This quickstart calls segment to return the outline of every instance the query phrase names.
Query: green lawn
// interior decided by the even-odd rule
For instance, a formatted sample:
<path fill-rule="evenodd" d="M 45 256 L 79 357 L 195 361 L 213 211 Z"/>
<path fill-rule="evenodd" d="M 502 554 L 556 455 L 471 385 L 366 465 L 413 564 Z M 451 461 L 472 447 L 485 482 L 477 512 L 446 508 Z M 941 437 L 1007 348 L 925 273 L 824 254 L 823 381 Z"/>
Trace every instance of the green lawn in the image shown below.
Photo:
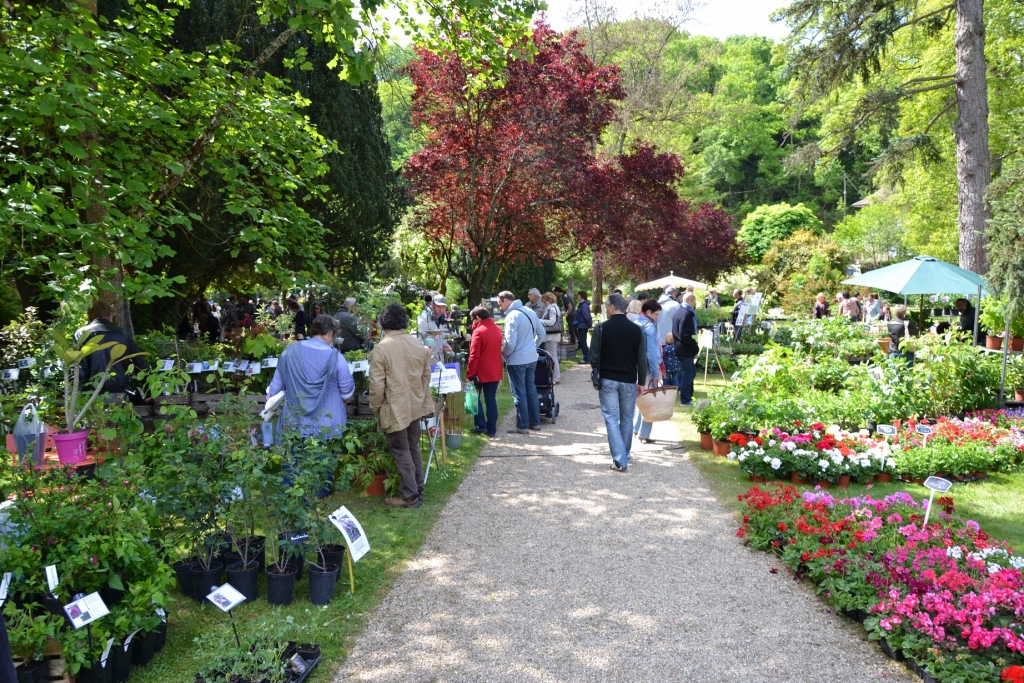
<path fill-rule="evenodd" d="M 448 500 L 474 463 L 487 440 L 469 433 L 473 423 L 468 420 L 460 450 L 448 452 L 448 465 L 432 467 L 425 491 L 425 502 L 420 509 L 400 510 L 386 508 L 380 498 L 369 498 L 354 492 L 333 494 L 324 501 L 325 509 L 332 510 L 344 504 L 356 515 L 365 530 L 372 550 L 355 565 L 356 593 L 349 594 L 347 570 L 343 568 L 335 598 L 327 607 L 316 607 L 308 602 L 308 583 L 305 577 L 296 584 L 294 603 L 287 607 L 272 607 L 265 602 L 265 585 L 261 578 L 260 599 L 252 603 L 244 603 L 233 611 L 241 637 L 245 641 L 247 621 L 266 614 L 274 614 L 283 620 L 294 617 L 294 640 L 321 644 L 324 660 L 310 679 L 313 683 L 331 681 L 369 614 L 389 588 L 407 560 L 418 551 Z M 199 604 L 175 592 L 175 600 L 169 611 L 169 629 L 166 647 L 147 667 L 132 670 L 133 683 L 166 683 L 170 681 L 191 681 L 203 662 L 195 656 L 194 638 L 217 629 L 229 635 L 231 627 L 228 617 L 210 603 Z M 512 399 L 505 382 L 498 393 L 499 414 L 504 415 L 512 408 Z"/>
<path fill-rule="evenodd" d="M 1024 471 L 1010 474 L 995 474 L 983 482 L 954 485 L 951 491 L 958 516 L 977 521 L 985 531 L 994 537 L 1008 542 L 1015 548 L 1024 550 Z M 699 449 L 699 436 L 689 418 L 690 409 L 676 406 L 676 417 L 681 420 L 683 441 L 691 458 L 708 482 L 717 497 L 739 516 L 743 508 L 736 497 L 752 486 L 746 474 L 740 471 L 737 464 Z M 897 482 L 864 486 L 852 485 L 845 493 L 834 487 L 833 494 L 853 496 L 865 494 L 880 497 L 898 491 L 906 491 L 919 500 L 928 497 L 929 491 L 922 486 Z M 702 375 L 698 375 L 696 383 L 696 401 L 707 394 L 702 386 Z M 714 381 L 709 374 L 708 387 L 724 383 L 720 375 Z M 798 485 L 799 490 L 813 487 Z"/>

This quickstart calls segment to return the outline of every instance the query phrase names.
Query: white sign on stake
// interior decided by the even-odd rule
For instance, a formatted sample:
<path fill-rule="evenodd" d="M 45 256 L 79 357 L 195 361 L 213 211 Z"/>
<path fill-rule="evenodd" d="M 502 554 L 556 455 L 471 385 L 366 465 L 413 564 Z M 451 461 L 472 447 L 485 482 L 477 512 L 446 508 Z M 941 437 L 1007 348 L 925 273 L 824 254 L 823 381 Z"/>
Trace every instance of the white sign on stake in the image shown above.
<path fill-rule="evenodd" d="M 205 598 L 226 613 L 239 604 L 247 599 L 245 596 L 227 582 L 219 587 L 215 587 Z"/>
<path fill-rule="evenodd" d="M 430 387 L 438 389 L 440 394 L 444 394 L 457 393 L 462 391 L 462 386 L 458 364 L 451 364 L 441 367 L 433 366 L 431 374 Z"/>
<path fill-rule="evenodd" d="M 59 584 L 57 570 L 55 565 L 50 565 L 45 567 L 45 571 L 47 579 L 49 591 L 52 592 Z"/>
<path fill-rule="evenodd" d="M 885 436 L 895 436 L 898 432 L 897 428 L 892 425 L 887 425 L 881 424 L 876 426 L 876 431 L 881 434 Z"/>
<path fill-rule="evenodd" d="M 270 357 L 262 360 L 262 367 L 270 369 L 273 368 L 277 368 L 279 359 L 276 357 Z"/>
<path fill-rule="evenodd" d="M 363 529 L 358 521 L 344 505 L 330 514 L 329 519 L 341 532 L 347 543 L 352 561 L 356 562 L 370 550 L 369 542 Z"/>
<path fill-rule="evenodd" d="M 714 336 L 712 331 L 707 329 L 700 329 L 698 336 L 698 349 L 713 349 L 713 344 Z"/>
<path fill-rule="evenodd" d="M 937 492 L 946 493 L 952 486 L 952 482 L 939 477 L 931 476 L 924 481 L 924 486 L 931 491 L 923 525 L 927 525 L 931 510 L 933 506 L 935 494 Z"/>
<path fill-rule="evenodd" d="M 367 373 L 369 370 L 369 361 L 365 360 L 361 360 L 350 363 L 350 369 L 351 373 L 355 374 L 360 373 Z"/>
<path fill-rule="evenodd" d="M 923 437 L 923 445 L 927 446 L 928 437 L 933 434 L 934 430 L 930 425 L 918 424 L 915 429 L 917 433 L 921 434 Z"/>
<path fill-rule="evenodd" d="M 158 364 L 158 371 L 163 372 L 170 371 L 174 369 L 174 359 L 161 359 Z"/>
<path fill-rule="evenodd" d="M 199 374 L 203 372 L 203 362 L 191 362 L 186 365 L 186 373 L 191 374 Z"/>
<path fill-rule="evenodd" d="M 109 610 L 97 591 L 64 606 L 64 609 L 76 630 L 109 614 Z"/>

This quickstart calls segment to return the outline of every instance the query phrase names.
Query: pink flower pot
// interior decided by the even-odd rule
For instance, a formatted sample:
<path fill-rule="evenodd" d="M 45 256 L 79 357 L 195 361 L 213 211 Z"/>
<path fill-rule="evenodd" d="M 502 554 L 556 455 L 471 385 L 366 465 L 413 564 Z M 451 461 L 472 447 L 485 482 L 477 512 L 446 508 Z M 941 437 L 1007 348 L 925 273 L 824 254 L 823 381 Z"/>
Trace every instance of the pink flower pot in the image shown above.
<path fill-rule="evenodd" d="M 76 464 L 85 461 L 87 454 L 87 447 L 89 430 L 83 430 L 73 433 L 65 433 L 57 432 L 52 435 L 56 448 L 59 462 L 63 464 Z"/>

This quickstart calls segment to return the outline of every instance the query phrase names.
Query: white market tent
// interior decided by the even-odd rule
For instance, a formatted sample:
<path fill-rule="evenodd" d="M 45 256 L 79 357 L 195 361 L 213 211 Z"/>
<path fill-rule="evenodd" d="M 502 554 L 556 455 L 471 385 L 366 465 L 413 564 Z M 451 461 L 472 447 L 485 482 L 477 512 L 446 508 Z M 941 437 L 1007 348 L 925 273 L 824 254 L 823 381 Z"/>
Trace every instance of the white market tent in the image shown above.
<path fill-rule="evenodd" d="M 670 270 L 670 275 L 648 282 L 643 283 L 636 286 L 634 290 L 662 290 L 666 287 L 671 286 L 681 289 L 692 285 L 694 288 L 707 289 L 709 285 L 697 281 L 677 276 Z"/>

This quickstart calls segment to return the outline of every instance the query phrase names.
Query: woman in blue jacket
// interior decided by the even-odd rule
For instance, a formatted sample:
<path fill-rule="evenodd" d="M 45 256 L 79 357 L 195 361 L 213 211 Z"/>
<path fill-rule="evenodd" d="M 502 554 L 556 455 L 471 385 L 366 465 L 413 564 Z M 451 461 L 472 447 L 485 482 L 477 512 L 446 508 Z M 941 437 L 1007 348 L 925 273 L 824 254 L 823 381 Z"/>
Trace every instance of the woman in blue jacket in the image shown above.
<path fill-rule="evenodd" d="M 585 291 L 581 290 L 576 294 L 580 300 L 575 312 L 575 318 L 573 324 L 578 343 L 583 354 L 583 358 L 578 364 L 589 364 L 589 349 L 587 343 L 587 337 L 588 331 L 592 328 L 593 322 L 589 301 Z"/>

